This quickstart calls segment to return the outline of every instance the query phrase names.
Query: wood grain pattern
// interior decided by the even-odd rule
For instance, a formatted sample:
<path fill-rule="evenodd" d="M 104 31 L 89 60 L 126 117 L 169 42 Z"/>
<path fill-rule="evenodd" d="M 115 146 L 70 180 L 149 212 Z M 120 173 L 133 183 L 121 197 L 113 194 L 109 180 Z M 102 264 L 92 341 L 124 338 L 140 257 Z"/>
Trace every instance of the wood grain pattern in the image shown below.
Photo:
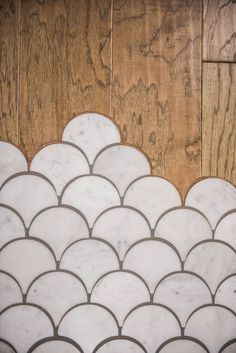
<path fill-rule="evenodd" d="M 19 4 L 17 0 L 10 1 L 0 0 L 0 139 L 6 140 L 16 144 L 18 144 L 18 109 L 17 105 L 18 99 L 18 71 L 19 49 Z"/>
<path fill-rule="evenodd" d="M 202 158 L 202 171 L 203 175 L 213 175 L 225 178 L 236 184 L 236 66 L 233 64 L 209 64 L 205 63 L 203 67 L 203 113 Z"/>
<path fill-rule="evenodd" d="M 130 0 L 125 1 L 121 0 L 114 2 L 113 27 L 113 70 L 112 93 L 112 115 L 121 126 L 125 141 L 132 143 L 145 151 L 151 159 L 154 174 L 166 177 L 172 181 L 183 191 L 196 178 L 200 176 L 201 153 L 200 142 L 201 131 L 200 112 L 201 104 L 200 100 L 201 90 L 201 1 L 195 0 L 190 2 L 179 0 L 174 1 Z"/>
<path fill-rule="evenodd" d="M 204 27 L 203 36 L 203 60 L 208 61 L 225 61 L 236 62 L 236 1 L 228 0 L 204 0 L 203 23 Z"/>
<path fill-rule="evenodd" d="M 20 76 L 21 82 L 20 109 L 20 143 L 28 158 L 43 144 L 60 138 L 63 128 L 68 120 L 79 113 L 87 110 L 103 112 L 105 114 L 110 114 L 110 48 L 111 26 L 111 5 L 109 0 L 98 1 L 74 0 L 41 1 L 31 0 L 23 0 L 21 9 L 22 17 L 22 42 Z"/>

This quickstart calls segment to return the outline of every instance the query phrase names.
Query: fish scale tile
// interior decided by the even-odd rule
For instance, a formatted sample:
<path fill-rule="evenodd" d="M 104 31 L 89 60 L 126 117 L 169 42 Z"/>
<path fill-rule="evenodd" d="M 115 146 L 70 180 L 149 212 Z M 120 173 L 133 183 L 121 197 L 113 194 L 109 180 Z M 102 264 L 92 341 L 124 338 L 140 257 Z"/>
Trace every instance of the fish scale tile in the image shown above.
<path fill-rule="evenodd" d="M 84 113 L 71 120 L 64 129 L 61 142 L 49 144 L 36 153 L 29 167 L 25 157 L 17 147 L 6 141 L 0 141 L 0 295 L 2 299 L 0 305 L 0 353 L 133 353 L 234 353 L 236 338 L 236 308 L 235 304 L 236 278 L 236 239 L 235 234 L 236 216 L 236 187 L 225 180 L 213 176 L 194 182 L 183 201 L 175 185 L 166 180 L 151 174 L 151 165 L 146 155 L 135 147 L 122 143 L 119 128 L 108 117 L 95 113 Z"/>

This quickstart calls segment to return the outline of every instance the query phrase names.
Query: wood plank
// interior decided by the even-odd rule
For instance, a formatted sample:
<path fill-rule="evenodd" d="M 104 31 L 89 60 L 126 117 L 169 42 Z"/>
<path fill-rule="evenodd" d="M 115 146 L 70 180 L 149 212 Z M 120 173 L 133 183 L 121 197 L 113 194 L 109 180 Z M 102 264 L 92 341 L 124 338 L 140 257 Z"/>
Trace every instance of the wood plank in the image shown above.
<path fill-rule="evenodd" d="M 10 1 L 0 0 L 0 139 L 10 141 L 13 143 L 18 144 L 18 111 L 17 107 L 18 93 L 18 71 L 19 49 L 19 1 L 17 0 Z"/>
<path fill-rule="evenodd" d="M 175 183 L 184 193 L 186 189 L 193 180 L 200 176 L 201 158 L 201 112 L 201 1 L 195 0 L 190 2 L 179 0 L 174 1 L 132 0 L 123 1 L 118 0 L 114 2 L 113 20 L 113 73 L 112 96 L 112 114 L 115 120 L 121 125 L 124 141 L 134 144 L 143 150 L 151 159 L 154 174 L 165 177 Z"/>
<path fill-rule="evenodd" d="M 110 54 L 111 20 L 111 8 L 110 1 L 104 0 L 98 2 L 94 0 L 89 2 L 85 0 L 77 1 L 50 0 L 46 1 L 24 0 L 22 4 L 22 26 L 21 39 L 22 43 L 20 76 L 21 82 L 20 107 L 20 143 L 29 159 L 42 144 L 60 139 L 63 128 L 68 120 L 79 113 L 86 111 L 98 111 L 106 114 L 110 114 Z"/>
<path fill-rule="evenodd" d="M 203 24 L 204 28 L 203 35 L 203 60 L 208 61 L 225 61 L 236 62 L 236 2 L 227 0 L 203 0 L 204 7 L 203 14 Z"/>
<path fill-rule="evenodd" d="M 211 64 L 205 63 L 203 67 L 203 103 L 202 148 L 202 171 L 203 175 L 215 175 L 226 179 L 236 184 L 236 64 Z"/>

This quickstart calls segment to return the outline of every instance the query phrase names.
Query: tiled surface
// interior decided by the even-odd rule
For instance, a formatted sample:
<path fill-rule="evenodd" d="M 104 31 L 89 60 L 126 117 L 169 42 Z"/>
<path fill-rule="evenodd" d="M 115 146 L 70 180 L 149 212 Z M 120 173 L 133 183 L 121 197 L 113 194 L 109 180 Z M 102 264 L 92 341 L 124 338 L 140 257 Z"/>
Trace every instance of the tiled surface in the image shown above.
<path fill-rule="evenodd" d="M 148 159 L 142 152 L 131 146 L 120 143 L 120 132 L 109 118 L 94 113 L 88 113 L 72 119 L 63 131 L 63 142 L 50 144 L 39 151 L 32 160 L 29 170 L 25 158 L 16 147 L 6 142 L 0 142 L 0 296 L 0 353 L 159 353 L 236 353 L 236 188 L 231 184 L 219 178 L 207 178 L 197 182 L 190 188 L 183 203 L 177 188 L 165 179 L 152 176 Z"/>

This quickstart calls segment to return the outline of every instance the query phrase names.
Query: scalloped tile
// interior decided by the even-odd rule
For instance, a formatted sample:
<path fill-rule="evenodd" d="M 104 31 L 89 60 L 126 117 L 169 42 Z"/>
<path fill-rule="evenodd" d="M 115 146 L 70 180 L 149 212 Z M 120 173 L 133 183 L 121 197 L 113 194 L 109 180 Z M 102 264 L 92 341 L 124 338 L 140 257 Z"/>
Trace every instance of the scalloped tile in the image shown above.
<path fill-rule="evenodd" d="M 219 349 L 228 341 L 235 338 L 236 326 L 236 316 L 234 315 L 228 310 L 224 308 L 216 306 L 207 306 L 196 311 L 190 318 L 186 326 L 185 335 L 193 337 L 199 340 L 209 349 L 210 353 L 218 353 Z"/>
<path fill-rule="evenodd" d="M 110 180 L 115 184 L 119 191 L 121 196 L 123 196 L 128 185 L 136 179 L 145 175 L 151 174 L 151 169 L 150 164 L 147 158 L 141 151 L 134 147 L 120 144 L 120 145 L 111 146 L 106 149 L 99 154 L 94 163 L 93 170 L 93 174 L 99 174 L 104 176 Z"/>
<path fill-rule="evenodd" d="M 201 211 L 208 219 L 211 224 L 212 228 L 214 229 L 219 219 L 227 212 L 236 207 L 236 188 L 230 183 L 225 180 L 217 178 L 208 178 L 200 181 L 193 185 L 189 191 L 186 197 L 185 203 L 187 206 L 191 206 Z"/>
<path fill-rule="evenodd" d="M 236 342 L 232 342 L 234 343 L 228 345 L 225 349 L 224 349 L 219 353 L 235 353 L 236 351 Z"/>
<path fill-rule="evenodd" d="M 230 245 L 236 250 L 236 238 L 235 234 L 236 224 L 236 211 L 227 215 L 223 218 L 221 219 L 216 228 L 214 238 L 226 242 Z"/>
<path fill-rule="evenodd" d="M 0 206 L 0 248 L 10 241 L 17 238 L 26 236 L 25 235 L 25 229 L 21 219 L 20 218 L 17 214 L 8 208 L 3 206 Z"/>
<path fill-rule="evenodd" d="M 54 252 L 57 260 L 59 260 L 64 250 L 70 245 L 74 242 L 82 238 L 89 237 L 89 230 L 87 225 L 85 221 L 81 215 L 73 209 L 60 206 L 62 207 L 53 207 L 46 210 L 37 215 L 30 226 L 29 233 L 30 236 L 39 238 L 48 244 Z"/>
<path fill-rule="evenodd" d="M 88 175 L 89 176 L 80 177 L 68 185 L 64 191 L 62 197 L 62 203 L 74 207 L 83 213 L 87 220 L 90 226 L 92 226 L 97 217 L 104 211 L 110 207 L 120 205 L 120 199 L 119 194 L 117 190 L 112 183 L 103 177 L 98 176 Z"/>
<path fill-rule="evenodd" d="M 227 279 L 221 284 L 217 290 L 215 297 L 215 303 L 223 305 L 229 308 L 235 312 L 236 315 L 236 273 L 235 275 Z"/>
<path fill-rule="evenodd" d="M 13 304 L 20 303 L 23 301 L 22 293 L 20 288 L 16 281 L 9 275 L 5 273 L 1 272 L 0 273 L 0 291 L 1 295 L 0 308 L 0 312 L 4 309 Z"/>
<path fill-rule="evenodd" d="M 61 322 L 58 331 L 59 335 L 68 337 L 77 343 L 82 349 L 84 353 L 92 353 L 95 347 L 101 342 L 105 339 L 114 336 L 118 335 L 118 328 L 115 320 L 111 314 L 105 309 L 99 306 L 92 304 L 85 304 L 77 307 L 68 312 Z"/>
<path fill-rule="evenodd" d="M 47 146 L 41 149 L 34 157 L 32 161 L 30 166 L 30 170 L 36 172 L 40 173 L 47 177 L 52 183 L 56 190 L 58 195 L 60 195 L 63 189 L 68 182 L 74 178 L 89 173 L 89 165 L 87 160 L 83 153 L 77 148 L 69 144 L 63 143 L 56 143 Z"/>
<path fill-rule="evenodd" d="M 189 254 L 185 262 L 184 268 L 185 270 L 193 272 L 197 274 L 205 280 L 211 289 L 212 293 L 214 293 L 218 285 L 223 279 L 232 274 L 236 273 L 236 254 L 231 248 L 224 244 L 217 242 L 209 242 L 203 243 L 194 248 Z"/>
<path fill-rule="evenodd" d="M 58 204 L 58 199 L 55 190 L 49 182 L 39 176 L 30 174 L 24 174 L 22 175 L 18 175 L 9 180 L 2 188 L 0 191 L 0 202 L 9 206 L 16 210 L 22 217 L 24 221 L 27 228 L 35 215 L 43 209 L 48 207 L 53 206 Z"/>
<path fill-rule="evenodd" d="M 166 275 L 172 272 L 179 271 L 181 268 L 180 260 L 174 250 L 169 246 L 157 240 L 150 240 L 152 239 L 142 241 L 132 247 L 127 253 L 124 259 L 123 268 L 134 272 L 141 276 L 145 281 L 150 289 L 151 293 L 153 293 L 158 282 Z"/>
<path fill-rule="evenodd" d="M 31 353 L 82 353 L 82 351 L 70 343 L 66 341 L 54 339 L 55 340 L 48 341 L 41 344 L 31 351 Z"/>
<path fill-rule="evenodd" d="M 138 308 L 131 312 L 125 321 L 122 330 L 122 334 L 129 336 L 135 339 L 141 343 L 146 349 L 148 353 L 155 353 L 160 345 L 170 338 L 180 335 L 180 328 L 178 322 L 174 316 L 166 309 L 162 307 L 154 305 L 146 305 Z"/>
<path fill-rule="evenodd" d="M 180 273 L 173 274 L 163 279 L 159 284 L 155 291 L 153 299 L 154 303 L 162 304 L 173 310 L 178 317 L 181 323 L 182 327 L 184 327 L 187 320 L 190 315 L 194 310 L 203 305 L 212 303 L 212 299 L 209 290 L 204 282 L 197 277 L 192 274 L 179 272 Z"/>
<path fill-rule="evenodd" d="M 153 176 L 149 176 L 147 177 L 143 177 L 139 179 L 129 186 L 124 196 L 124 204 L 136 208 L 142 212 L 146 216 L 150 223 L 152 228 L 154 228 L 157 220 L 161 215 L 163 213 L 170 208 L 174 207 L 181 206 L 181 198 L 179 193 L 175 186 L 165 179 Z"/>
<path fill-rule="evenodd" d="M 121 206 L 105 211 L 96 221 L 93 228 L 92 235 L 94 237 L 98 237 L 108 242 L 115 248 L 118 253 L 121 260 L 123 260 L 125 254 L 131 245 L 140 240 L 151 236 L 151 231 L 149 226 L 147 222 L 143 216 L 135 210 L 127 207 Z"/>
<path fill-rule="evenodd" d="M 17 147 L 12 144 L 8 142 L 2 141 L 0 141 L 0 171 L 1 169 L 0 178 L 0 186 L 10 177 L 15 174 L 20 172 L 24 172 L 28 170 L 28 167 L 27 162 L 24 155 L 23 154 Z"/>
<path fill-rule="evenodd" d="M 190 340 L 183 338 L 184 339 L 179 339 L 168 343 L 157 353 L 207 353 L 207 351 L 199 344 L 191 340 Z"/>
<path fill-rule="evenodd" d="M 32 306 L 26 305 L 19 305 L 10 308 L 3 312 L 0 317 L 0 337 L 4 339 L 14 346 L 18 353 L 27 353 L 28 349 L 35 343 L 41 339 L 53 335 L 53 328 L 51 322 L 44 312 L 37 308 Z"/>
<path fill-rule="evenodd" d="M 87 294 L 85 289 L 83 285 L 76 277 L 71 274 L 64 272 L 56 271 L 41 275 L 30 287 L 28 291 L 26 301 L 29 303 L 37 304 L 43 308 L 49 313 L 52 318 L 56 327 L 59 323 L 63 315 L 70 309 L 74 306 L 81 303 L 87 302 Z"/>
<path fill-rule="evenodd" d="M 95 285 L 91 294 L 91 302 L 97 303 L 102 305 L 106 307 L 112 311 L 116 317 L 118 321 L 121 327 L 127 314 L 136 306 L 142 303 L 149 302 L 150 300 L 150 296 L 147 288 L 140 278 L 131 273 L 123 271 L 118 271 L 106 275 L 99 280 Z"/>
<path fill-rule="evenodd" d="M 85 284 L 88 292 L 91 292 L 93 286 L 98 279 L 103 275 L 111 271 L 119 269 L 119 263 L 117 257 L 112 248 L 102 241 L 93 239 L 86 239 L 77 242 L 68 248 L 63 255 L 60 264 L 60 269 L 64 269 L 72 272 L 79 276 Z"/>
<path fill-rule="evenodd" d="M 166 240 L 173 244 L 178 251 L 180 255 L 182 260 L 184 260 L 189 250 L 195 245 L 199 242 L 206 239 L 212 238 L 212 231 L 210 225 L 205 217 L 198 212 L 194 210 L 186 208 L 178 208 L 180 209 L 175 209 L 168 212 L 162 217 L 161 217 L 156 226 L 155 231 L 155 236 Z"/>
<path fill-rule="evenodd" d="M 117 352 L 122 353 L 146 353 L 144 349 L 137 344 L 137 343 L 127 339 L 121 339 L 117 338 L 105 343 L 99 348 L 97 350 L 96 349 L 94 353 L 113 353 Z"/>
<path fill-rule="evenodd" d="M 23 293 L 26 293 L 28 287 L 33 280 L 33 279 L 44 272 L 56 269 L 55 259 L 46 246 L 37 241 L 28 238 L 16 240 L 10 243 L 3 248 L 0 253 L 0 270 L 6 271 L 10 274 L 17 280 L 21 287 Z"/>
<path fill-rule="evenodd" d="M 105 147 L 111 144 L 120 142 L 120 134 L 118 128 L 112 120 L 108 118 L 103 115 L 95 113 L 84 113 L 72 119 L 66 126 L 63 132 L 62 139 L 64 141 L 70 142 L 76 145 L 82 149 L 85 153 L 88 159 L 90 164 L 92 164 L 97 154 Z"/>
<path fill-rule="evenodd" d="M 15 349 L 5 342 L 0 340 L 0 352 L 5 353 L 17 353 Z"/>

